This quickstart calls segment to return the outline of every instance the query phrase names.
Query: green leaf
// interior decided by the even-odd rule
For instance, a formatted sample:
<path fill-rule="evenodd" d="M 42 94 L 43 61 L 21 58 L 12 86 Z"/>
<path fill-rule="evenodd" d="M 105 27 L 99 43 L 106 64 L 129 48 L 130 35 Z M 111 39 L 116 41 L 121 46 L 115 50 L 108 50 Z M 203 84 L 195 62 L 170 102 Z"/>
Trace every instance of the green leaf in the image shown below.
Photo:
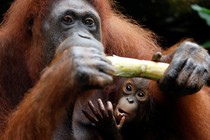
<path fill-rule="evenodd" d="M 209 25 L 207 26 L 210 26 L 210 15 L 202 12 L 198 12 L 199 16 L 203 19 L 207 21 L 205 22 Z"/>
<path fill-rule="evenodd" d="M 198 12 L 207 13 L 205 14 L 210 14 L 210 9 L 205 8 L 195 4 L 194 4 L 190 6 L 192 7 L 191 8 L 196 11 Z"/>
<path fill-rule="evenodd" d="M 209 49 L 210 49 L 210 40 L 206 42 L 203 44 L 203 46 L 204 48 Z"/>
<path fill-rule="evenodd" d="M 210 27 L 210 10 L 209 9 L 193 4 L 195 5 L 191 5 L 192 9 L 198 12 L 199 16 L 203 19 L 207 21 L 206 22 Z"/>

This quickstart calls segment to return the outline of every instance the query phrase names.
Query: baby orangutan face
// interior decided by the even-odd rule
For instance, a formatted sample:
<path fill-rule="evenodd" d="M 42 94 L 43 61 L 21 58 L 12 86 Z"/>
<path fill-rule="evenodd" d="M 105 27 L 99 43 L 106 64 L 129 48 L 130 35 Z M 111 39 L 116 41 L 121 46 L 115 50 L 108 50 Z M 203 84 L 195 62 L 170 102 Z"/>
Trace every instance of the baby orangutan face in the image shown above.
<path fill-rule="evenodd" d="M 133 79 L 129 79 L 124 82 L 121 87 L 118 91 L 121 94 L 117 94 L 119 95 L 119 99 L 114 108 L 114 117 L 115 115 L 117 122 L 123 116 L 125 116 L 125 122 L 128 122 L 134 119 L 138 115 L 136 114 L 141 114 L 144 104 L 148 101 L 149 97 L 148 92 L 148 88 L 149 80 L 144 79 L 140 78 L 131 78 Z"/>

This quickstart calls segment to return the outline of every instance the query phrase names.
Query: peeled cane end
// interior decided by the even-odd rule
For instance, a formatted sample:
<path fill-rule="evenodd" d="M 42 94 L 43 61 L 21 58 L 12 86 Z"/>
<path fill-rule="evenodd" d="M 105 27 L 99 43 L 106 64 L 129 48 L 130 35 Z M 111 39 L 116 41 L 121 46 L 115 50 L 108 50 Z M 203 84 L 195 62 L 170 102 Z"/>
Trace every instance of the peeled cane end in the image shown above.
<path fill-rule="evenodd" d="M 165 70 L 168 68 L 169 64 L 165 63 L 157 62 L 146 60 L 141 60 L 130 58 L 115 56 L 115 55 L 113 56 L 107 56 L 107 57 L 111 62 L 115 69 L 115 74 L 116 76 L 125 77 L 141 77 L 149 79 L 158 80 L 163 77 Z"/>

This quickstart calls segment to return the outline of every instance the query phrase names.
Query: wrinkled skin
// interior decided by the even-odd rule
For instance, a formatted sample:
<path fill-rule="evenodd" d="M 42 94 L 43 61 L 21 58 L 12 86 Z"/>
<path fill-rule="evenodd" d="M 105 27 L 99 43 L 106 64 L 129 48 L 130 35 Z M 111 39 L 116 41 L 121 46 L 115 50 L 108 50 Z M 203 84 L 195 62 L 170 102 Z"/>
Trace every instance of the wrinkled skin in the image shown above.
<path fill-rule="evenodd" d="M 150 117 L 147 111 L 152 109 L 151 108 L 150 94 L 149 91 L 149 80 L 144 79 L 140 78 L 134 78 L 130 79 L 122 79 L 122 84 L 120 84 L 119 90 L 116 86 L 116 92 L 118 93 L 114 93 L 116 97 L 116 98 L 113 102 L 107 101 L 106 105 L 103 103 L 101 99 L 98 99 L 98 106 L 95 106 L 90 100 L 88 103 L 92 113 L 91 114 L 84 110 L 83 111 L 84 115 L 88 118 L 104 140 L 120 140 L 125 139 L 121 133 L 121 129 L 126 129 L 126 125 L 134 123 L 139 125 L 139 128 L 142 128 L 141 124 L 142 120 L 144 122 Z M 130 133 L 128 130 L 125 135 L 129 135 Z M 112 103 L 113 105 L 114 103 L 114 109 L 113 107 Z"/>
<path fill-rule="evenodd" d="M 28 1 L 16 0 L 7 14 L 0 28 L 0 129 L 0 140 L 38 140 L 59 139 L 79 139 L 91 140 L 100 138 L 93 128 L 90 121 L 82 114 L 82 110 L 88 109 L 87 103 L 90 99 L 95 103 L 99 97 L 104 101 L 106 96 L 109 91 L 105 89 L 111 84 L 119 84 L 113 80 L 113 67 L 110 62 L 106 59 L 106 55 L 116 55 L 129 57 L 133 57 L 139 59 L 149 59 L 155 52 L 160 51 L 152 35 L 148 31 L 143 29 L 139 26 L 132 23 L 118 14 L 116 14 L 108 0 L 101 1 L 95 0 L 60 0 L 56 1 L 46 0 L 34 0 Z M 206 139 L 210 138 L 209 117 L 209 104 L 208 88 L 202 88 L 209 78 L 209 55 L 205 50 L 194 43 L 185 42 L 174 47 L 174 49 L 167 51 L 162 51 L 164 58 L 168 58 L 170 66 L 164 76 L 164 78 L 159 81 L 159 85 L 153 81 L 151 89 L 153 93 L 152 98 L 156 99 L 161 106 L 160 116 L 157 116 L 161 123 L 157 126 L 163 127 L 167 136 L 171 134 L 173 138 L 188 139 L 193 140 L 193 138 Z M 178 97 L 182 96 L 182 98 L 168 98 L 168 96 L 173 97 Z M 162 136 L 158 128 L 156 133 Z M 197 93 L 192 95 L 197 91 L 201 88 L 203 89 Z M 186 84 L 183 85 L 183 78 Z M 193 62 L 193 66 L 189 65 Z M 160 85 L 162 92 L 159 88 Z"/>
<path fill-rule="evenodd" d="M 196 44 L 191 42 L 185 42 L 179 45 L 181 46 L 175 50 L 177 51 L 171 53 L 171 54 L 161 56 L 163 57 L 158 61 L 165 62 L 170 62 L 169 68 L 168 68 L 164 74 L 164 76 L 159 82 L 161 88 L 164 92 L 170 96 L 174 96 L 177 97 L 187 95 L 194 93 L 198 91 L 205 85 L 209 78 L 210 63 L 210 58 L 207 51 Z"/>

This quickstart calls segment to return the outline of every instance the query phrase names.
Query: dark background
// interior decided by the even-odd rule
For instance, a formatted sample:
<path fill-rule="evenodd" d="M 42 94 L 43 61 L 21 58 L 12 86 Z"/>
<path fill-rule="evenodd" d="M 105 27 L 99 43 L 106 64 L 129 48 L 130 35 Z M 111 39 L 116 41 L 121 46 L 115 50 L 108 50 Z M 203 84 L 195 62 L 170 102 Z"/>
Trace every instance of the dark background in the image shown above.
<path fill-rule="evenodd" d="M 201 44 L 205 42 L 210 39 L 210 26 L 207 26 L 206 22 L 198 16 L 197 12 L 193 11 L 191 8 L 191 4 L 197 4 L 206 8 L 210 8 L 210 0 L 137 0 L 117 0 L 118 5 L 118 9 L 120 9 L 122 13 L 136 20 L 140 23 L 146 28 L 148 28 L 156 33 L 160 38 L 160 43 L 165 47 L 171 46 L 180 40 L 186 37 L 193 38 L 197 42 Z M 0 0 L 0 16 L 1 14 L 0 20 L 2 20 L 2 15 L 8 8 L 10 4 L 13 0 Z"/>

